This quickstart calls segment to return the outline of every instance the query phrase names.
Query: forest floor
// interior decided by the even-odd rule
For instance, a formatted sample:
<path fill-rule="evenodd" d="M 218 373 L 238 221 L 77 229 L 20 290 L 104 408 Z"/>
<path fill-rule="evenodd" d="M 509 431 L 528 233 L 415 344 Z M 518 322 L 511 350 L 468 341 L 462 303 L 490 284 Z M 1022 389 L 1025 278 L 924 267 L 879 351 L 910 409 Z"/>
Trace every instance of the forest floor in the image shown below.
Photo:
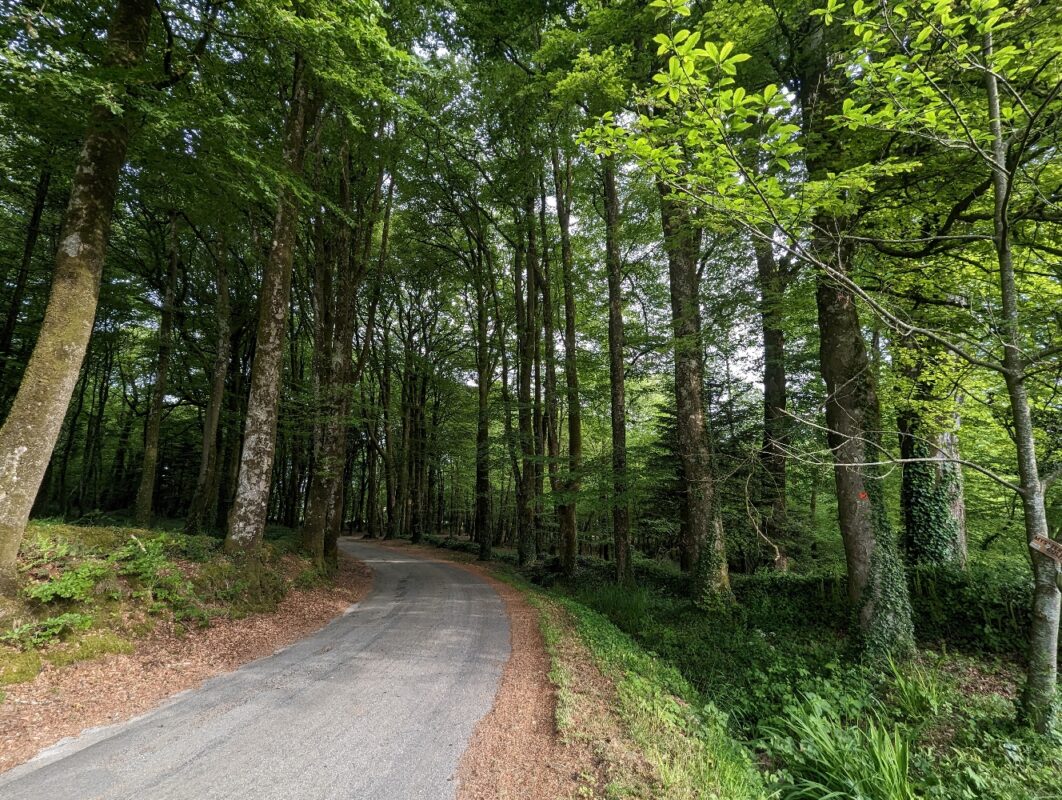
<path fill-rule="evenodd" d="M 291 644 L 325 625 L 370 591 L 371 573 L 363 564 L 345 555 L 333 581 L 314 578 L 305 560 L 273 544 L 268 566 L 272 598 L 249 603 L 246 588 L 209 542 L 171 533 L 57 525 L 32 525 L 22 567 L 28 579 L 26 602 L 4 605 L 0 613 L 0 773 L 31 758 L 40 751 L 86 729 L 136 717 L 171 696 Z M 113 557 L 132 541 L 131 559 Z"/>
<path fill-rule="evenodd" d="M 843 573 L 732 574 L 736 603 L 709 609 L 690 602 L 687 578 L 673 565 L 640 557 L 635 559 L 636 586 L 616 586 L 613 563 L 581 556 L 576 579 L 565 583 L 553 557 L 517 571 L 513 553 L 499 548 L 493 568 L 544 612 L 541 620 L 548 645 L 574 629 L 578 644 L 611 687 L 605 704 L 648 773 L 650 790 L 636 786 L 616 796 L 654 798 L 726 797 L 730 800 L 760 800 L 765 797 L 849 797 L 858 784 L 859 796 L 951 800 L 1058 800 L 1062 761 L 1062 736 L 1036 737 L 1014 714 L 1022 677 L 1023 614 L 1028 607 L 1027 577 L 1005 563 L 974 564 L 966 573 L 916 573 L 910 583 L 919 640 L 911 659 L 883 664 L 861 659 L 846 631 L 847 614 Z M 474 558 L 476 544 L 462 537 L 428 536 L 428 542 L 456 553 L 457 558 Z M 565 655 L 551 647 L 560 721 L 563 717 Z"/>

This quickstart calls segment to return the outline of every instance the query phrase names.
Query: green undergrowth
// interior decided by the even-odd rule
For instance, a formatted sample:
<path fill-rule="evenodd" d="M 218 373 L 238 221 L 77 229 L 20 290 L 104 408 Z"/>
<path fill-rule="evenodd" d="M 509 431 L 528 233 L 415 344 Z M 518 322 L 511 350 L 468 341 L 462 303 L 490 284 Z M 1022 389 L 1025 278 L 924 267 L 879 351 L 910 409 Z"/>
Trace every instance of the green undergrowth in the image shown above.
<path fill-rule="evenodd" d="M 797 576 L 754 576 L 734 581 L 738 603 L 707 611 L 663 590 L 620 589 L 604 580 L 593 581 L 584 573 L 568 591 L 573 600 L 606 616 L 660 662 L 673 669 L 725 716 L 725 729 L 755 756 L 773 793 L 782 800 L 910 800 L 917 797 L 953 800 L 1042 800 L 1061 797 L 1062 749 L 1058 740 L 1039 739 L 1015 722 L 1014 704 L 1020 675 L 1017 652 L 1001 653 L 1008 636 L 989 636 L 1006 628 L 999 619 L 984 627 L 981 651 L 971 631 L 953 633 L 963 647 L 949 649 L 946 638 L 931 647 L 925 642 L 911 661 L 881 665 L 861 664 L 844 635 L 845 616 L 834 608 L 831 584 Z M 942 629 L 962 624 L 979 611 L 958 607 L 948 619 L 941 604 L 936 624 Z M 981 597 L 980 608 L 997 603 Z"/>
<path fill-rule="evenodd" d="M 180 631 L 209 624 L 214 617 L 238 617 L 274 609 L 290 585 L 308 586 L 317 581 L 307 577 L 304 561 L 288 557 L 297 550 L 297 536 L 285 529 L 269 529 L 262 559 L 244 563 L 223 555 L 220 539 L 209 536 L 190 536 L 172 528 L 145 529 L 108 525 L 73 525 L 39 520 L 29 525 L 20 554 L 21 595 L 0 604 L 0 686 L 32 680 L 46 662 L 59 667 L 109 654 L 131 652 L 136 639 L 154 630 L 162 622 Z"/>
<path fill-rule="evenodd" d="M 714 797 L 736 800 L 766 797 L 764 786 L 749 754 L 730 734 L 724 714 L 691 685 L 673 666 L 646 651 L 602 615 L 567 597 L 558 600 L 574 620 L 578 633 L 602 670 L 615 683 L 617 709 L 630 734 L 654 768 L 661 782 L 661 798 L 691 798 Z"/>
<path fill-rule="evenodd" d="M 612 584 L 613 565 L 597 559 L 580 559 L 577 578 L 565 586 L 556 564 L 547 559 L 522 572 L 525 577 L 562 601 L 602 668 L 618 679 L 624 716 L 655 762 L 668 763 L 660 751 L 669 734 L 660 721 L 684 731 L 689 719 L 707 738 L 707 752 L 745 753 L 720 763 L 756 762 L 769 796 L 783 800 L 1057 800 L 1062 797 L 1062 738 L 1038 738 L 1015 720 L 1031 594 L 1026 567 L 1009 559 L 975 562 L 966 573 L 946 568 L 922 568 L 908 571 L 918 649 L 910 660 L 883 664 L 863 663 L 846 636 L 849 618 L 843 576 L 836 572 L 733 575 L 735 603 L 707 610 L 688 603 L 689 580 L 671 564 L 635 558 L 636 588 Z M 742 797 L 742 787 L 720 795 L 718 779 L 686 764 L 686 783 L 700 788 L 699 797 Z"/>
<path fill-rule="evenodd" d="M 766 788 L 750 753 L 730 734 L 725 715 L 671 665 L 646 650 L 602 614 L 567 596 L 534 588 L 509 568 L 502 567 L 495 574 L 526 592 L 530 601 L 541 611 L 541 628 L 551 659 L 550 678 L 557 690 L 557 726 L 563 736 L 578 736 L 572 712 L 576 690 L 571 671 L 556 648 L 565 631 L 560 615 L 568 620 L 597 667 L 615 688 L 614 711 L 618 716 L 628 737 L 651 767 L 657 784 L 650 790 L 631 785 L 633 776 L 616 776 L 607 796 L 670 800 L 767 798 Z"/>

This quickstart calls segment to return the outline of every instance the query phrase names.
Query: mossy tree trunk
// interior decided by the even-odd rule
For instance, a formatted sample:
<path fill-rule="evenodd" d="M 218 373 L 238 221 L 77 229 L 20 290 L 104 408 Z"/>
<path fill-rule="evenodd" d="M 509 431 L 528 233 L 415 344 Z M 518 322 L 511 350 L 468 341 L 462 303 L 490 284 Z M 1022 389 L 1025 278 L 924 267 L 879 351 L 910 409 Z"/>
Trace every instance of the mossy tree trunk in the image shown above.
<path fill-rule="evenodd" d="M 255 555 L 261 544 L 267 516 L 277 432 L 277 421 L 298 213 L 297 197 L 292 186 L 286 182 L 279 188 L 272 242 L 262 278 L 255 349 L 236 492 L 229 518 L 225 549 L 232 553 Z M 290 176 L 296 179 L 302 175 L 306 144 L 306 132 L 313 115 L 309 93 L 309 81 L 304 60 L 297 55 L 285 135 L 284 164 Z"/>
<path fill-rule="evenodd" d="M 534 501 L 535 473 L 535 449 L 533 419 L 532 379 L 534 358 L 536 311 L 535 273 L 537 269 L 537 255 L 535 225 L 535 194 L 529 194 L 521 218 L 525 231 L 526 248 L 517 248 L 515 269 L 515 295 L 519 336 L 517 375 L 518 418 L 521 465 L 517 487 L 518 563 L 523 566 L 534 562 L 536 557 Z"/>
<path fill-rule="evenodd" d="M 476 345 L 477 399 L 474 527 L 480 560 L 489 560 L 492 555 L 493 538 L 490 503 L 491 495 L 490 466 L 490 418 L 489 397 L 493 368 L 490 357 L 489 336 L 488 281 L 485 251 L 486 247 L 478 230 L 474 233 L 475 245 L 471 252 L 476 309 Z"/>
<path fill-rule="evenodd" d="M 112 103 L 92 107 L 62 226 L 51 291 L 40 333 L 9 414 L 0 431 L 0 592 L 11 593 L 17 588 L 16 559 L 24 530 L 59 433 L 87 348 L 94 321 L 110 224 L 120 175 L 132 131 L 132 119 Z M 108 27 L 105 63 L 114 70 L 132 70 L 144 60 L 154 5 L 146 0 L 119 0 Z"/>
<path fill-rule="evenodd" d="M 963 570 L 966 566 L 967 549 L 963 479 L 960 465 L 955 462 L 959 455 L 958 433 L 953 430 L 938 430 L 942 426 L 926 419 L 924 413 L 915 407 L 898 414 L 900 456 L 902 461 L 901 504 L 904 526 L 902 544 L 905 556 L 910 564 L 953 566 Z"/>
<path fill-rule="evenodd" d="M 686 520 L 683 562 L 693 564 L 693 590 L 696 601 L 729 594 L 729 578 L 724 534 L 715 496 L 716 489 L 705 417 L 704 391 L 704 373 L 698 267 L 702 233 L 691 218 L 688 210 L 672 197 L 669 189 L 661 182 L 659 189 L 664 240 L 668 261 L 674 347 L 676 406 L 678 440 L 686 503 Z"/>

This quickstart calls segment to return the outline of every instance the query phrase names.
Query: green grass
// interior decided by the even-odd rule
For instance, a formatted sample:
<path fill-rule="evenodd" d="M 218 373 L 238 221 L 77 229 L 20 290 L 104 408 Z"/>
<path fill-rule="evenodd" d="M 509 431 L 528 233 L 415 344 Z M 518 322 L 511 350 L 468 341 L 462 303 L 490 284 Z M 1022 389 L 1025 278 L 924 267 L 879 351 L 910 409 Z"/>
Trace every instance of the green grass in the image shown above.
<path fill-rule="evenodd" d="M 749 753 L 733 738 L 727 727 L 725 717 L 670 665 L 642 649 L 636 642 L 601 615 L 570 599 L 558 599 L 573 618 L 577 632 L 604 674 L 614 682 L 617 695 L 617 711 L 628 731 L 655 770 L 662 784 L 662 798 L 723 798 L 734 800 L 766 797 L 766 792 Z"/>
<path fill-rule="evenodd" d="M 110 631 L 103 631 L 95 633 L 91 633 L 61 648 L 50 650 L 43 655 L 44 659 L 56 666 L 60 667 L 79 662 L 91 660 L 110 654 L 121 654 L 133 652 L 134 646 L 131 641 Z"/>
<path fill-rule="evenodd" d="M 0 685 L 10 685 L 33 680 L 41 669 L 41 658 L 38 652 L 32 650 L 27 652 L 0 651 Z"/>

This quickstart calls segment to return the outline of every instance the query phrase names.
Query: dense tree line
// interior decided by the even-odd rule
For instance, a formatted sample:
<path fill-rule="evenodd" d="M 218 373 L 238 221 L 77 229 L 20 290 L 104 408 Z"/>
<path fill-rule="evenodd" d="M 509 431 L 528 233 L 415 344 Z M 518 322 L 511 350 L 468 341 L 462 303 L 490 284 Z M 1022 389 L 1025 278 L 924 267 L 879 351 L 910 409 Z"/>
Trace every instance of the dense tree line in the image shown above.
<path fill-rule="evenodd" d="M 434 532 L 474 540 L 484 560 L 500 547 L 573 576 L 585 554 L 611 559 L 617 581 L 631 583 L 636 555 L 672 559 L 691 574 L 696 602 L 729 604 L 731 572 L 807 570 L 844 562 L 855 642 L 870 656 L 903 656 L 914 641 L 905 568 L 925 564 L 964 570 L 970 547 L 1027 549 L 1035 585 L 1024 714 L 1041 730 L 1049 728 L 1056 691 L 1059 607 L 1058 564 L 1034 546 L 1059 532 L 1060 421 L 1062 32 L 1048 2 L 693 2 L 662 0 L 408 3 L 403 0 L 298 0 L 290 3 L 114 0 L 104 3 L 4 3 L 3 28 L 0 345 L 0 586 L 15 589 L 18 545 L 30 514 L 93 519 L 128 512 L 143 526 L 162 516 L 184 518 L 187 531 L 224 534 L 228 551 L 252 564 L 269 523 L 294 527 L 323 571 L 334 565 L 342 532 L 418 540 Z"/>

